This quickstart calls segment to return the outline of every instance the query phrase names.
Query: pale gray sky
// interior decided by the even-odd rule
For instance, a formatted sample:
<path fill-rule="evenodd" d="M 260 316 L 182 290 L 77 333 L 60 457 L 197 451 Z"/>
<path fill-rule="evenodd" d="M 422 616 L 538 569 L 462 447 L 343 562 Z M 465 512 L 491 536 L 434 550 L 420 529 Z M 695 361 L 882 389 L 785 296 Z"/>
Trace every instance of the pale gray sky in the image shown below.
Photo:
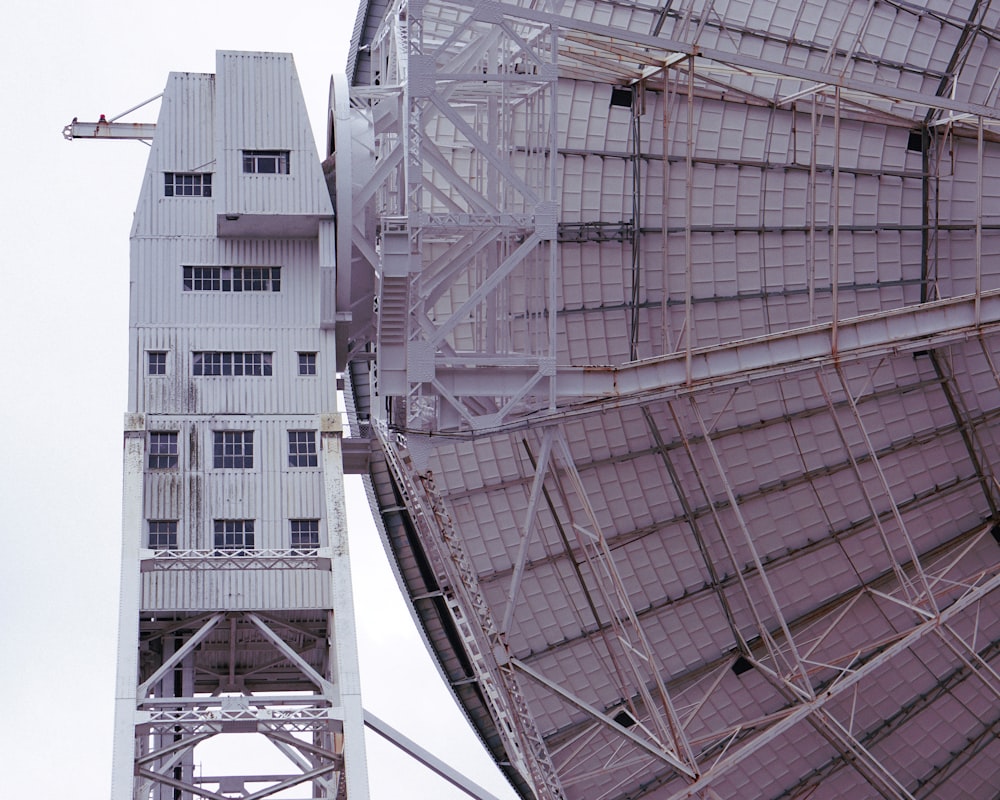
<path fill-rule="evenodd" d="M 4 273 L 0 295 L 0 411 L 4 424 L 0 462 L 0 686 L 4 687 L 0 747 L 4 797 L 106 798 L 109 792 L 119 561 L 122 418 L 126 402 L 129 228 L 148 149 L 138 142 L 64 141 L 60 130 L 75 116 L 85 121 L 114 115 L 161 92 L 169 71 L 213 72 L 217 48 L 292 52 L 321 147 L 330 72 L 343 69 L 356 9 L 356 0 L 281 3 L 177 0 L 168 4 L 124 2 L 70 3 L 36 0 L 7 4 L 0 32 L 0 81 L 5 119 L 0 125 L 5 177 L 0 195 Z M 363 686 L 366 707 L 503 798 L 514 798 L 457 711 L 425 653 L 390 576 L 358 481 L 353 478 L 348 491 Z M 448 800 L 466 796 L 376 738 L 369 737 L 369 771 L 375 800 L 406 798 Z M 133 121 L 155 121 L 156 103 L 127 117 Z"/>

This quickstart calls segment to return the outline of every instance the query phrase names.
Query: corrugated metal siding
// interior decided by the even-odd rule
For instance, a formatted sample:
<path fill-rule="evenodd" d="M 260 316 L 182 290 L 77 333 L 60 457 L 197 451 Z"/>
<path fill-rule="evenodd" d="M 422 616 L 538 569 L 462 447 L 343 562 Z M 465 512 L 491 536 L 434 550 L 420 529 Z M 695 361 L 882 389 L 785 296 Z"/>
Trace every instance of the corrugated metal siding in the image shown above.
<path fill-rule="evenodd" d="M 327 609 L 332 608 L 332 580 L 330 572 L 322 570 L 231 570 L 233 571 L 149 572 L 142 574 L 141 587 L 141 606 L 144 611 L 242 610 Z"/>
<path fill-rule="evenodd" d="M 166 241 L 151 238 L 134 241 L 133 253 L 136 283 L 132 322 L 139 324 L 197 324 L 211 320 L 234 325 L 268 325 L 297 323 L 318 315 L 318 300 L 315 296 L 315 285 L 318 278 L 318 248 L 315 240 L 218 239 L 213 236 L 187 236 Z M 279 292 L 250 292 L 240 293 L 196 291 L 183 291 L 183 266 L 281 266 L 281 288 Z"/>
<path fill-rule="evenodd" d="M 318 251 L 317 241 L 222 240 L 204 237 L 165 239 L 154 238 L 137 240 L 133 248 L 135 276 L 132 303 L 132 322 L 138 340 L 129 402 L 133 409 L 150 413 L 277 413 L 283 411 L 319 413 L 328 409 L 335 392 L 335 364 L 332 334 L 319 330 Z M 183 266 L 281 266 L 281 288 L 279 292 L 229 292 L 183 291 Z M 192 376 L 191 352 L 207 350 L 264 351 L 273 353 L 272 376 L 236 378 Z M 167 351 L 167 375 L 148 376 L 145 361 L 149 350 Z M 298 376 L 298 352 L 317 352 L 317 375 Z"/>
<path fill-rule="evenodd" d="M 215 76 L 203 74 L 171 73 L 164 91 L 157 123 L 157 133 L 153 141 L 140 197 L 133 222 L 133 246 L 136 237 L 166 235 L 212 235 L 215 230 L 214 204 L 212 198 L 198 197 L 164 197 L 164 172 L 196 172 L 213 174 L 213 193 L 218 179 L 214 142 L 215 136 Z M 137 267 L 133 258 L 133 270 Z"/>
<path fill-rule="evenodd" d="M 334 333 L 320 330 L 320 266 L 335 266 L 332 208 L 290 55 L 218 53 L 219 76 L 173 73 L 168 80 L 133 228 L 129 410 L 144 413 L 148 431 L 178 431 L 179 463 L 175 469 L 145 470 L 143 520 L 177 520 L 179 549 L 212 550 L 215 519 L 253 519 L 255 549 L 284 549 L 290 547 L 290 519 L 320 519 L 320 545 L 327 546 L 325 481 L 320 467 L 288 467 L 288 430 L 313 430 L 320 430 L 319 414 L 336 411 Z M 143 575 L 141 607 L 148 610 L 331 608 L 332 596 L 329 571 L 277 569 L 152 571 Z M 225 292 L 184 290 L 184 266 L 281 267 L 280 291 Z M 271 352 L 271 376 L 194 376 L 192 353 L 196 351 Z M 278 224 L 299 231 L 280 238 L 217 237 L 218 214 L 228 212 L 278 214 Z M 214 469 L 212 455 L 215 430 L 254 430 L 254 461 L 252 469 Z M 289 149 L 291 175 L 243 175 L 242 149 Z M 164 197 L 164 172 L 207 172 L 213 175 L 211 197 Z M 319 222 L 321 237 L 298 238 L 302 216 L 330 218 Z M 298 352 L 316 352 L 316 375 L 299 375 Z M 166 353 L 166 374 L 148 375 L 148 352 Z"/>
<path fill-rule="evenodd" d="M 326 545 L 324 480 L 320 467 L 289 467 L 287 431 L 292 430 L 319 430 L 319 419 L 310 416 L 266 417 L 217 416 L 179 417 L 156 416 L 148 423 L 152 429 L 179 432 L 179 465 L 177 469 L 145 471 L 144 511 L 146 519 L 178 519 L 178 547 L 182 549 L 209 549 L 213 547 L 213 519 L 251 519 L 255 521 L 255 545 L 257 549 L 289 548 L 289 519 L 314 518 L 321 520 L 321 544 Z M 213 467 L 214 432 L 225 430 L 253 430 L 254 457 L 252 469 L 217 469 Z"/>
<path fill-rule="evenodd" d="M 332 215 L 332 205 L 319 162 L 300 87 L 291 55 L 274 53 L 241 53 L 220 51 L 217 55 L 218 93 L 218 123 L 216 129 L 216 151 L 221 177 L 217 201 L 217 214 L 232 214 Z M 244 149 L 289 151 L 289 175 L 247 175 L 242 172 L 242 153 Z M 259 109 L 268 109 L 268 113 L 261 114 Z"/>
<path fill-rule="evenodd" d="M 140 408 L 147 413 L 234 414 L 320 413 L 333 410 L 336 380 L 334 369 L 332 336 L 326 336 L 316 329 L 302 328 L 212 328 L 141 328 L 137 332 L 140 347 L 145 350 L 167 350 L 167 375 L 150 376 L 143 373 L 136 376 Z M 193 376 L 192 353 L 197 351 L 260 351 L 272 353 L 272 376 Z M 300 352 L 318 352 L 317 376 L 298 375 L 298 356 Z"/>

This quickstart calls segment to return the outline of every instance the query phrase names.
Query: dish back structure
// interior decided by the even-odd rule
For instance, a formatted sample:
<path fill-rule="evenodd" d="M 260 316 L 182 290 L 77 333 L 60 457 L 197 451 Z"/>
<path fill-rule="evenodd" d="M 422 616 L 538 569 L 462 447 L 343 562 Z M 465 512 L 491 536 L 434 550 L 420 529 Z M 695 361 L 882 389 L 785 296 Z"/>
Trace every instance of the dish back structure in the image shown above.
<path fill-rule="evenodd" d="M 355 434 L 379 440 L 369 471 L 373 505 L 402 586 L 455 694 L 519 794 L 537 799 L 992 796 L 1000 779 L 997 437 L 1000 402 L 1000 147 L 998 11 L 988 2 L 709 2 L 372 0 L 359 10 L 347 81 L 334 81 L 330 132 L 337 196 L 336 328 Z"/>

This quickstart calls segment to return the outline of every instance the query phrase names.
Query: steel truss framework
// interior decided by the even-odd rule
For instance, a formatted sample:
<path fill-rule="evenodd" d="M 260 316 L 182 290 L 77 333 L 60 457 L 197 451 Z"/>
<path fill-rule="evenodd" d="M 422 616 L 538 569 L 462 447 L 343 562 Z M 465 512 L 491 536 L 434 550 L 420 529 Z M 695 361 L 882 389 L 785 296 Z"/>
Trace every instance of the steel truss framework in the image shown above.
<path fill-rule="evenodd" d="M 371 176 L 353 196 L 354 269 L 369 270 L 377 311 L 370 328 L 353 326 L 351 374 L 360 420 L 372 415 L 387 469 L 372 472 L 388 540 L 430 638 L 467 709 L 520 792 L 540 798 L 719 797 L 749 787 L 765 797 L 842 796 L 851 790 L 904 799 L 961 791 L 966 767 L 970 786 L 991 786 L 1000 700 L 996 473 L 991 430 L 1000 412 L 998 275 L 990 262 L 997 220 L 985 176 L 997 141 L 996 80 L 978 95 L 957 90 L 969 60 L 997 45 L 990 2 L 974 3 L 960 14 L 926 12 L 953 49 L 939 70 L 874 55 L 865 46 L 880 20 L 875 2 L 844 16 L 833 44 L 779 36 L 765 26 L 733 22 L 710 4 L 425 2 L 391 3 L 369 47 L 369 81 L 351 87 L 351 104 L 370 136 Z M 697 170 L 727 167 L 805 176 L 805 207 L 802 221 L 705 224 L 696 218 Z M 805 251 L 804 279 L 754 292 L 705 292 L 695 255 L 700 236 L 775 235 Z M 733 102 L 794 118 L 806 133 L 791 163 L 772 156 L 714 158 L 697 148 L 697 104 Z M 625 162 L 628 219 L 566 218 L 558 208 L 559 171 L 573 158 Z M 562 103 L 574 83 L 613 84 L 628 120 L 626 142 L 569 147 Z M 622 307 L 567 304 L 562 247 L 619 254 Z M 847 222 L 841 188 L 869 176 L 896 180 L 920 197 L 919 220 Z M 864 284 L 853 270 L 850 236 L 909 236 L 919 247 L 919 273 Z M 751 308 L 775 300 L 805 302 L 801 322 L 717 340 L 707 333 L 699 306 Z M 845 129 L 868 125 L 888 132 L 920 154 L 920 166 L 865 166 L 846 158 Z M 601 367 L 575 359 L 569 318 L 597 319 L 602 332 L 615 312 L 625 357 Z M 952 172 L 963 158 L 972 167 L 971 213 L 950 212 Z M 891 2 L 896 18 L 925 25 L 924 12 Z M 939 720 L 941 743 L 925 747 L 919 727 Z M 864 292 L 882 293 L 874 312 L 858 301 Z M 957 240 L 969 270 L 958 280 Z M 913 408 L 909 428 L 900 422 L 899 408 Z M 774 457 L 774 473 L 752 459 Z M 685 187 L 667 202 L 666 185 Z"/>
<path fill-rule="evenodd" d="M 370 48 L 380 69 L 371 86 L 353 87 L 350 102 L 368 118 L 377 169 L 353 195 L 352 242 L 368 263 L 353 263 L 352 270 L 374 270 L 378 281 L 378 391 L 395 398 L 394 422 L 405 427 L 431 427 L 441 415 L 474 429 L 502 422 L 539 383 L 553 374 L 556 351 L 555 319 L 544 312 L 555 304 L 557 279 L 555 164 L 546 154 L 555 150 L 556 44 L 550 25 L 508 20 L 494 4 L 486 3 L 449 21 L 447 36 L 424 37 L 419 4 L 402 5 L 394 11 Z M 454 395 L 437 375 L 476 366 L 512 368 L 525 374 L 524 384 L 485 393 Z M 366 220 L 375 208 L 379 223 L 380 248 L 377 254 L 366 234 Z M 457 308 L 441 311 L 460 294 L 464 299 Z M 449 180 L 447 190 L 440 185 L 440 175 Z"/>
<path fill-rule="evenodd" d="M 156 551 L 139 549 L 142 526 L 145 415 L 127 416 L 124 474 L 121 631 L 137 630 L 137 648 L 120 647 L 113 796 L 140 798 L 194 797 L 212 800 L 236 797 L 253 800 L 276 796 L 293 787 L 307 786 L 313 797 L 367 797 L 367 779 L 362 742 L 364 721 L 357 670 L 347 557 L 340 422 L 335 416 L 326 419 L 322 436 L 322 460 L 331 546 L 309 550 L 261 550 L 239 553 L 193 550 Z M 272 611 L 226 610 L 150 614 L 139 612 L 140 576 L 144 573 L 219 574 L 262 571 L 296 571 L 321 569 L 329 576 L 334 600 L 330 609 Z M 246 762 L 230 758 L 226 774 L 202 774 L 194 748 L 215 738 L 233 739 L 233 753 L 241 751 L 239 739 L 257 733 L 283 755 L 295 770 L 284 774 L 258 774 Z M 345 739 L 358 744 L 345 749 Z"/>
<path fill-rule="evenodd" d="M 139 752 L 136 762 L 140 784 L 137 796 L 147 796 L 154 787 L 166 786 L 213 800 L 238 792 L 240 797 L 264 798 L 305 782 L 331 798 L 344 795 L 343 715 L 323 657 L 318 669 L 311 664 L 317 649 L 324 651 L 330 620 L 291 623 L 250 612 L 217 613 L 173 622 L 157 620 L 143 625 L 142 643 L 150 652 L 161 650 L 164 656 L 158 667 L 138 686 Z M 259 733 L 299 768 L 298 773 L 281 775 L 195 775 L 181 764 L 190 763 L 195 746 L 217 735 Z M 211 694 L 195 689 L 179 695 L 173 691 L 174 673 L 188 658 L 196 662 L 195 651 L 202 655 L 211 652 L 230 654 L 217 665 L 198 665 L 196 683 L 216 682 Z M 236 654 L 245 654 L 250 649 L 270 652 L 261 664 L 249 670 L 237 667 Z M 273 685 L 291 685 L 297 690 L 264 694 L 248 689 L 263 680 Z"/>

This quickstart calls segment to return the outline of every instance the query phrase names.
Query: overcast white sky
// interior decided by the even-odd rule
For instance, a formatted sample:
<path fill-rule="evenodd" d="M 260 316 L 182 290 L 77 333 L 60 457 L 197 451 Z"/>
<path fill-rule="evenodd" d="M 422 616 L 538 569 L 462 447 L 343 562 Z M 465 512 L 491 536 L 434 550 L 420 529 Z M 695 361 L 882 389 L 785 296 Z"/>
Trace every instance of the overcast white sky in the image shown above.
<path fill-rule="evenodd" d="M 64 141 L 60 130 L 73 118 L 95 120 L 102 112 L 110 117 L 161 92 L 169 71 L 213 72 L 217 48 L 293 52 L 318 141 L 323 141 L 329 74 L 344 68 L 357 0 L 298 3 L 175 0 L 169 3 L 16 1 L 6 4 L 0 34 L 0 80 L 3 114 L 0 135 L 5 173 L 0 198 L 3 276 L 0 291 L 0 409 L 4 425 L 0 448 L 0 676 L 3 721 L 0 725 L 1 794 L 5 797 L 103 799 L 109 795 L 119 561 L 122 418 L 126 401 L 129 228 L 148 149 L 136 142 Z M 359 482 L 347 486 L 365 706 L 503 798 L 514 797 L 454 706 L 424 651 L 387 568 Z M 466 797 L 377 739 L 368 740 L 373 799 Z M 127 117 L 132 121 L 156 121 L 156 103 Z"/>

